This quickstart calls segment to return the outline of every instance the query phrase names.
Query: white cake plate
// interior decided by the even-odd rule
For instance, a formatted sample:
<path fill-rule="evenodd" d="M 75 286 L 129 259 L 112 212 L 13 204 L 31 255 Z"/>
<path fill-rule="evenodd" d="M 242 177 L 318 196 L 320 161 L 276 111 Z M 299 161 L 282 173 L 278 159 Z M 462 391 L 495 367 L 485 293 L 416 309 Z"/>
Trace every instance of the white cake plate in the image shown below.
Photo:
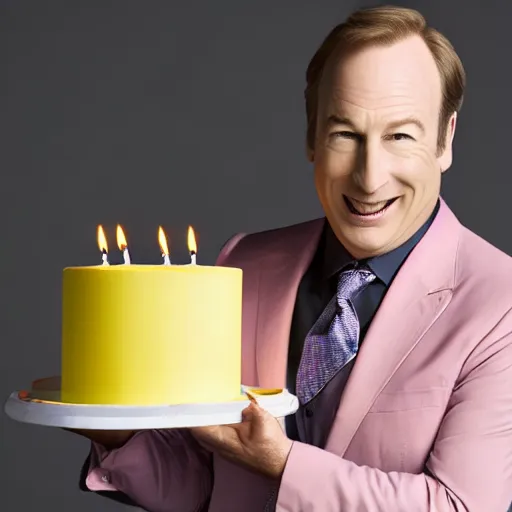
<path fill-rule="evenodd" d="M 59 377 L 39 380 L 30 392 L 13 392 L 7 400 L 4 409 L 9 417 L 20 422 L 45 426 L 66 428 L 104 430 L 129 430 L 182 428 L 199 426 L 232 424 L 241 422 L 241 413 L 250 403 L 249 399 L 242 398 L 231 402 L 171 405 L 141 406 L 107 405 L 77 405 L 60 402 L 60 394 Z M 282 418 L 296 412 L 299 406 L 297 398 L 286 390 L 265 390 L 261 388 L 242 386 L 242 393 L 247 391 L 255 397 L 259 405 L 275 417 Z"/>

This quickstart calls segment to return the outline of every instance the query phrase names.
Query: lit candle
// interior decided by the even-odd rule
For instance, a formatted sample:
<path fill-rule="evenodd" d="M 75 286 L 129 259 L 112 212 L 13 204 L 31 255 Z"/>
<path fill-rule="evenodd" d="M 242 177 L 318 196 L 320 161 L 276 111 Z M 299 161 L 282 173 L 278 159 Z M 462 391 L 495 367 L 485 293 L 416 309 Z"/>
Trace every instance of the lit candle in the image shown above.
<path fill-rule="evenodd" d="M 193 228 L 189 225 L 188 232 L 188 247 L 191 257 L 191 265 L 195 265 L 196 263 L 197 245 L 195 235 Z"/>
<path fill-rule="evenodd" d="M 117 227 L 117 231 L 116 234 L 117 238 L 117 242 L 119 249 L 123 254 L 124 264 L 128 265 L 131 263 L 126 238 L 122 229 L 120 225 L 118 223 Z"/>
<path fill-rule="evenodd" d="M 106 237 L 102 226 L 98 224 L 97 233 L 97 240 L 99 248 L 102 253 L 102 259 L 103 265 L 109 265 L 108 258 L 108 247 Z"/>
<path fill-rule="evenodd" d="M 166 236 L 162 227 L 160 225 L 158 232 L 158 239 L 163 259 L 164 259 L 164 265 L 171 265 L 170 257 L 170 253 L 168 247 Z"/>

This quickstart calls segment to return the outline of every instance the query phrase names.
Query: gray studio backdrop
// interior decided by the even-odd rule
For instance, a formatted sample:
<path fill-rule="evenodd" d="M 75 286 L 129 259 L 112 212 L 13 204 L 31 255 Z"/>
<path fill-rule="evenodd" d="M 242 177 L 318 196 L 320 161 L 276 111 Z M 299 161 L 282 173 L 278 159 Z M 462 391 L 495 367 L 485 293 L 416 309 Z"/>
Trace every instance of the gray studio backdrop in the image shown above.
<path fill-rule="evenodd" d="M 156 236 L 158 224 L 164 225 L 170 237 L 175 260 L 186 261 L 186 227 L 190 222 L 198 232 L 200 263 L 212 263 L 223 242 L 235 232 L 260 230 L 299 222 L 322 214 L 313 189 L 311 170 L 304 157 L 303 75 L 309 59 L 329 29 L 362 2 L 341 0 L 242 2 L 75 1 L 5 0 L 0 3 L 1 116 L 0 247 L 0 394 L 3 401 L 11 391 L 27 386 L 33 379 L 59 373 L 60 343 L 61 272 L 64 266 L 100 263 L 95 237 L 97 223 L 103 223 L 113 247 L 116 222 L 122 223 L 130 240 L 133 261 L 160 262 Z M 512 76 L 508 65 L 512 6 L 502 2 L 434 1 L 400 2 L 421 9 L 431 22 L 451 38 L 467 67 L 469 86 L 456 137 L 454 165 L 445 178 L 444 196 L 464 223 L 502 249 L 512 254 L 512 230 L 510 226 L 510 120 L 512 116 Z M 43 510 L 116 511 L 124 507 L 77 489 L 78 473 L 89 446 L 86 441 L 62 431 L 14 423 L 2 414 L 0 456 L 0 509 L 10 512 Z"/>

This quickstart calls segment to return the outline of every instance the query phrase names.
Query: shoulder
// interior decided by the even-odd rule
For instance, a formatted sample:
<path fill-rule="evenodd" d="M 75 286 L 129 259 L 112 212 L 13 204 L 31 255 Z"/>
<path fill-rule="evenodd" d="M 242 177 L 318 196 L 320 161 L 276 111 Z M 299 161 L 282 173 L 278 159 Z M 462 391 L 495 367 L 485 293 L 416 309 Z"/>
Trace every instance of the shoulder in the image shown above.
<path fill-rule="evenodd" d="M 466 318 L 490 327 L 500 324 L 507 332 L 512 333 L 512 257 L 468 229 L 463 227 L 460 235 L 455 268 L 455 281 L 454 294 L 458 296 L 458 303 Z"/>
<path fill-rule="evenodd" d="M 248 258 L 252 259 L 261 257 L 278 252 L 284 247 L 289 249 L 290 245 L 299 245 L 301 240 L 320 231 L 325 223 L 325 218 L 319 218 L 308 221 L 247 234 L 245 233 L 239 233 L 231 237 L 223 246 L 219 254 L 217 261 L 217 265 L 230 265 L 237 261 L 244 260 Z"/>
<path fill-rule="evenodd" d="M 479 289 L 488 291 L 495 290 L 509 299 L 512 307 L 512 257 L 475 233 L 464 227 L 462 227 L 456 262 L 456 281 L 460 284 L 468 283 L 481 288 Z"/>

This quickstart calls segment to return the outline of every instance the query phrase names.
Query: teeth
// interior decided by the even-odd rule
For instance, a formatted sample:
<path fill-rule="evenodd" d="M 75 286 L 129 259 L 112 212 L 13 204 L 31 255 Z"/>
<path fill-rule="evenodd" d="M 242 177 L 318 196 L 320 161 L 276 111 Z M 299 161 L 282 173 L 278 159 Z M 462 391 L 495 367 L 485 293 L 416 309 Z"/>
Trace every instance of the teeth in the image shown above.
<path fill-rule="evenodd" d="M 388 201 L 382 201 L 377 203 L 373 203 L 369 204 L 360 202 L 351 198 L 350 201 L 355 209 L 362 214 L 370 214 L 375 213 L 383 209 L 387 205 Z"/>

